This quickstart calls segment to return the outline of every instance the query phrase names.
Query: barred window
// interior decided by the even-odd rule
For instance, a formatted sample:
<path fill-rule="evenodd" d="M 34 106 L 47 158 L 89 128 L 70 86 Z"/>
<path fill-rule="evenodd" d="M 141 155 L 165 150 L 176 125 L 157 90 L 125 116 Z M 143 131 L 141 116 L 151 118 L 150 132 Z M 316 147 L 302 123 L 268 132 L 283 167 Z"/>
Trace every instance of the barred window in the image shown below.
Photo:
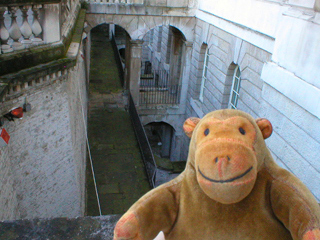
<path fill-rule="evenodd" d="M 241 73 L 238 65 L 234 70 L 233 80 L 232 85 L 229 102 L 229 108 L 233 109 L 237 109 L 238 99 L 239 99 L 240 85 L 241 79 L 240 77 Z"/>
<path fill-rule="evenodd" d="M 201 82 L 200 91 L 199 99 L 202 103 L 203 101 L 203 96 L 204 92 L 205 84 L 207 80 L 208 66 L 209 59 L 208 48 L 206 48 L 204 60 L 204 62 L 202 74 L 202 78 Z"/>

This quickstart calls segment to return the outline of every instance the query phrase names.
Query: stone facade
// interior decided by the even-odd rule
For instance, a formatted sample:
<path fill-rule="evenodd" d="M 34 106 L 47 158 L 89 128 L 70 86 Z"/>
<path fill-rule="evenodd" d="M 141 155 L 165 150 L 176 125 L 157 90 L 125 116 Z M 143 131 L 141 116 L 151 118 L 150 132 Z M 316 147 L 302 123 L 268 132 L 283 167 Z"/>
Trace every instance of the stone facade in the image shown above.
<path fill-rule="evenodd" d="M 1 104 L 1 109 L 7 109 L 21 106 L 26 102 L 31 104 L 32 108 L 30 112 L 25 112 L 23 118 L 12 122 L 6 121 L 4 125 L 11 137 L 8 145 L 0 149 L 1 176 L 0 201 L 1 208 L 0 219 L 13 219 L 42 217 L 83 216 L 85 208 L 85 186 L 86 144 L 85 133 L 87 104 L 86 79 L 84 69 L 84 62 L 79 55 L 77 64 L 74 68 L 48 76 L 44 81 L 31 88 L 27 88 L 7 96 L 7 100 Z"/>
<path fill-rule="evenodd" d="M 137 16 L 134 21 L 130 16 L 119 13 L 115 15 L 94 15 L 95 3 L 92 6 L 89 18 L 92 23 L 94 18 L 96 23 L 103 21 L 121 25 L 128 33 L 132 39 L 143 39 L 147 42 L 143 46 L 149 48 L 149 52 L 141 56 L 142 66 L 147 59 L 158 69 L 169 69 L 165 56 L 171 43 L 168 39 L 168 26 L 173 26 L 185 36 L 186 40 L 192 42 L 191 53 L 187 56 L 187 51 L 182 52 L 182 82 L 187 83 L 186 91 L 182 92 L 179 110 L 174 110 L 170 107 L 158 107 L 151 110 L 139 109 L 144 124 L 154 121 L 164 121 L 172 125 L 180 137 L 180 159 L 186 159 L 188 150 L 188 140 L 181 131 L 181 126 L 185 118 L 192 116 L 201 117 L 209 111 L 229 107 L 229 103 L 234 71 L 238 67 L 241 73 L 241 80 L 237 108 L 247 112 L 256 117 L 266 117 L 274 124 L 274 135 L 266 141 L 277 162 L 299 177 L 311 190 L 320 201 L 319 180 L 320 167 L 316 157 L 320 155 L 320 142 L 317 134 L 320 123 L 320 94 L 318 77 L 319 67 L 319 33 L 319 1 L 314 0 L 302 1 L 273 1 L 269 0 L 259 1 L 255 0 L 243 1 L 230 0 L 222 1 L 200 0 L 193 3 L 195 11 L 185 11 L 187 15 L 178 10 L 170 12 L 170 17 L 160 17 L 159 11 L 148 9 L 148 16 L 144 16 L 144 6 L 138 11 L 134 11 Z M 203 87 L 203 98 L 200 97 L 202 77 L 206 50 L 208 51 L 208 62 L 207 80 Z M 161 49 L 157 49 L 158 38 L 163 38 Z M 173 118 L 177 112 L 182 115 L 177 118 Z M 136 79 L 137 85 L 140 80 Z"/>
<path fill-rule="evenodd" d="M 155 122 L 165 122 L 171 125 L 175 130 L 173 151 L 175 160 L 187 160 L 189 140 L 184 134 L 181 127 L 185 119 L 191 116 L 201 117 L 210 111 L 228 107 L 235 69 L 240 68 L 241 80 L 237 108 L 247 112 L 256 117 L 267 117 L 273 124 L 274 132 L 267 143 L 274 157 L 280 165 L 292 172 L 309 187 L 318 200 L 320 200 L 320 164 L 317 160 L 320 153 L 320 139 L 317 133 L 320 131 L 320 88 L 318 74 L 320 70 L 319 47 L 320 20 L 318 0 L 297 1 L 263 0 L 227 0 L 223 1 L 201 0 L 198 1 L 172 1 L 171 5 L 165 1 L 157 1 L 153 4 L 126 4 L 95 2 L 90 3 L 86 18 L 88 23 L 86 30 L 90 39 L 90 28 L 103 23 L 118 25 L 128 33 L 126 43 L 121 42 L 121 47 L 126 47 L 126 85 L 138 98 L 141 68 L 147 60 L 151 61 L 154 69 L 170 71 L 175 67 L 177 80 L 181 85 L 180 104 L 173 106 L 163 106 L 141 107 L 137 99 L 138 109 L 144 124 Z M 81 109 L 86 113 L 86 79 L 85 64 L 79 55 L 77 66 L 71 70 L 48 75 L 45 81 L 34 81 L 31 90 L 28 83 L 15 89 L 19 94 L 6 100 L 1 106 L 1 110 L 23 105 L 26 101 L 32 105 L 32 111 L 25 113 L 24 119 L 13 122 L 6 122 L 5 127 L 11 136 L 10 145 L 0 148 L 0 203 L 1 211 L 0 219 L 10 219 L 39 217 L 76 216 L 84 214 L 85 124 L 83 125 Z M 202 85 L 202 77 L 205 61 L 207 65 L 206 80 Z M 62 26 L 62 38 L 67 31 L 72 25 Z M 75 21 L 75 15 L 70 15 L 70 22 Z M 182 36 L 179 41 L 175 41 L 177 34 Z M 79 82 L 80 84 L 81 100 L 79 94 Z M 85 54 L 87 61 L 90 55 Z"/>

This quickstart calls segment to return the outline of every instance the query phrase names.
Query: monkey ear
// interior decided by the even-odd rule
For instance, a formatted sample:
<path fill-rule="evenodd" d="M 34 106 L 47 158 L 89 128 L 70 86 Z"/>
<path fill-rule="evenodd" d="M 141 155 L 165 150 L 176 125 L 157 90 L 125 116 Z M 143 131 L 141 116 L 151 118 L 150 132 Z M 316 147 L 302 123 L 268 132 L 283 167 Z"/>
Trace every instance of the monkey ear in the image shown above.
<path fill-rule="evenodd" d="M 185 121 L 183 125 L 183 129 L 186 135 L 190 138 L 191 138 L 193 132 L 196 126 L 200 120 L 201 119 L 194 117 L 190 117 L 192 118 L 189 118 Z"/>
<path fill-rule="evenodd" d="M 271 122 L 268 120 L 264 118 L 259 118 L 255 120 L 257 121 L 256 122 L 260 129 L 264 139 L 266 139 L 271 136 L 272 132 L 273 132 L 273 128 Z"/>

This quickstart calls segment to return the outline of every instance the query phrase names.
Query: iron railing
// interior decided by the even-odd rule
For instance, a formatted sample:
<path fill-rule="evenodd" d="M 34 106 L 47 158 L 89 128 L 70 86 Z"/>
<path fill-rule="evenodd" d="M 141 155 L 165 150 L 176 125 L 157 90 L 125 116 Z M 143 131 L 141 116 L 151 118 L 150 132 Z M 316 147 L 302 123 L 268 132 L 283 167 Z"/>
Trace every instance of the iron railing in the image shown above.
<path fill-rule="evenodd" d="M 130 116 L 134 129 L 136 137 L 138 141 L 140 147 L 140 151 L 143 159 L 149 182 L 150 186 L 153 188 L 155 187 L 156 173 L 157 168 L 156 165 L 151 147 L 144 129 L 132 98 L 131 94 L 129 94 L 129 112 Z"/>
<path fill-rule="evenodd" d="M 179 104 L 180 102 L 181 84 L 172 84 L 170 78 L 170 72 L 163 70 L 154 70 L 150 72 L 152 73 L 145 74 L 145 72 L 141 73 L 140 84 L 140 96 L 139 103 L 140 105 L 155 104 Z"/>

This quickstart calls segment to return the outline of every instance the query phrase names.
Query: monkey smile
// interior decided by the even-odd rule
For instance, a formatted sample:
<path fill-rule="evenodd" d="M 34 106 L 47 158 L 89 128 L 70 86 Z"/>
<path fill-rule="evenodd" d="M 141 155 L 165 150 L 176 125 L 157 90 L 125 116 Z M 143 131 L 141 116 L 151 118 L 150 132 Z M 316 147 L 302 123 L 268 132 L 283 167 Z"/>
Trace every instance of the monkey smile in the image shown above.
<path fill-rule="evenodd" d="M 215 180 L 208 177 L 203 174 L 200 169 L 198 165 L 198 170 L 202 177 L 209 181 L 216 183 L 229 183 L 234 181 L 243 177 L 250 172 L 253 168 L 252 166 L 247 170 L 243 173 L 235 177 L 225 180 Z"/>

